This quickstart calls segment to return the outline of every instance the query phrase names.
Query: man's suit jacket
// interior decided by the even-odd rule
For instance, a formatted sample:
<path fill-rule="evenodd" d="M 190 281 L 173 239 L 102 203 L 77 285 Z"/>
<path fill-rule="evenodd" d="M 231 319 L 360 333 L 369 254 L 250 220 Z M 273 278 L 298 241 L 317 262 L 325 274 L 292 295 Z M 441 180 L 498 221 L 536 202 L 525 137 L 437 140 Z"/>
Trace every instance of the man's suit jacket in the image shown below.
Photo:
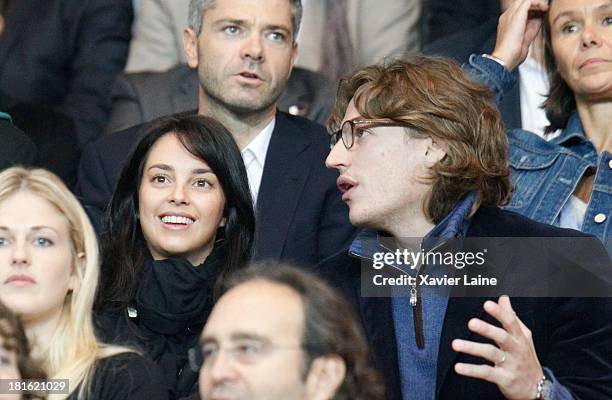
<path fill-rule="evenodd" d="M 446 56 L 451 58 L 462 64 L 467 63 L 471 54 L 490 54 L 493 50 L 495 46 L 498 18 L 492 18 L 483 25 L 471 30 L 464 32 L 459 32 L 443 38 L 427 45 L 423 50 L 425 54 Z M 520 129 L 522 124 L 521 120 L 520 93 L 519 85 L 515 84 L 511 90 L 505 93 L 501 102 L 498 106 L 507 129 Z"/>
<path fill-rule="evenodd" d="M 117 131 L 152 120 L 161 116 L 184 112 L 198 108 L 198 94 L 199 82 L 197 72 L 185 65 L 180 65 L 163 72 L 143 72 L 120 75 L 115 83 L 112 94 L 113 100 L 113 105 L 106 131 L 110 133 Z M 279 110 L 290 112 L 295 115 L 300 115 L 325 125 L 331 113 L 335 98 L 334 86 L 321 74 L 299 68 L 294 68 L 278 101 Z"/>
<path fill-rule="evenodd" d="M 5 30 L 0 37 L 0 109 L 9 109 L 19 103 L 52 107 L 56 111 L 68 116 L 74 121 L 81 147 L 103 132 L 110 110 L 110 89 L 116 76 L 124 67 L 131 33 L 132 11 L 131 0 L 49 0 L 44 2 L 32 0 L 15 0 L 9 2 L 5 18 L 6 23 Z"/>
<path fill-rule="evenodd" d="M 337 172 L 325 168 L 324 161 L 329 151 L 329 139 L 323 127 L 305 119 L 278 112 L 267 154 L 257 201 L 255 259 L 280 259 L 306 266 L 314 265 L 347 245 L 355 232 L 348 219 L 348 209 L 341 199 L 340 193 L 335 184 Z M 117 182 L 122 165 L 146 128 L 147 124 L 106 135 L 86 148 L 81 160 L 77 190 L 89 216 L 100 233 L 101 220 Z"/>
<path fill-rule="evenodd" d="M 483 304 L 487 299 L 496 300 L 500 292 L 510 295 L 513 308 L 523 323 L 531 330 L 538 358 L 542 366 L 550 369 L 559 381 L 579 399 L 612 399 L 612 314 L 611 287 L 612 265 L 602 245 L 597 239 L 572 230 L 562 229 L 535 222 L 517 214 L 495 208 L 482 208 L 474 215 L 467 237 L 504 238 L 490 242 L 496 246 L 487 248 L 486 265 L 464 270 L 472 277 L 478 273 L 500 277 L 499 288 L 494 288 L 495 296 L 488 289 L 460 287 L 453 287 L 446 311 L 439 344 L 437 364 L 436 399 L 505 399 L 495 384 L 458 375 L 453 367 L 456 362 L 483 364 L 482 359 L 452 351 L 451 343 L 454 338 L 492 343 L 468 330 L 468 320 L 476 317 L 499 326 L 497 322 L 483 312 Z M 323 277 L 345 294 L 353 305 L 365 330 L 374 354 L 376 364 L 385 379 L 388 400 L 402 400 L 402 395 L 391 296 L 362 297 L 362 286 L 375 272 L 394 277 L 399 275 L 395 269 L 386 267 L 379 271 L 373 271 L 371 264 L 349 256 L 346 250 L 320 264 L 317 269 Z M 571 293 L 579 293 L 605 298 L 545 297 L 545 293 Z M 550 271 L 562 271 L 553 280 L 533 279 L 537 275 L 547 277 Z M 512 297 L 513 293 L 531 293 L 534 287 L 540 297 Z M 549 252 L 537 245 L 543 243 L 550 245 Z M 549 241 L 536 241 L 532 238 L 554 238 Z"/>

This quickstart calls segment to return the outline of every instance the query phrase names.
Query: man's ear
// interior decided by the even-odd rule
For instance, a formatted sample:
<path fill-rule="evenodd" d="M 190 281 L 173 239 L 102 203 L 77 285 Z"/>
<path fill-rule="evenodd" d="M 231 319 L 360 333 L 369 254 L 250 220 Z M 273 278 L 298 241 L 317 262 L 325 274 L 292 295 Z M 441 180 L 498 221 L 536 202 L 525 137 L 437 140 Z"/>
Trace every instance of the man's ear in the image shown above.
<path fill-rule="evenodd" d="M 432 138 L 430 138 L 425 154 L 426 166 L 429 168 L 431 168 L 445 157 L 447 153 L 446 149 L 437 141 Z"/>
<path fill-rule="evenodd" d="M 346 374 L 346 365 L 344 360 L 339 356 L 335 354 L 331 354 L 315 358 L 311 364 L 306 380 L 307 399 L 312 400 L 329 400 L 333 399 L 337 391 L 344 381 Z"/>
<path fill-rule="evenodd" d="M 186 58 L 187 63 L 190 68 L 194 69 L 198 67 L 198 35 L 194 32 L 192 28 L 186 27 L 183 33 L 183 41 Z"/>
<path fill-rule="evenodd" d="M 291 61 L 291 67 L 292 69 L 295 65 L 296 60 L 298 55 L 299 47 L 297 42 L 295 40 L 292 46 Z"/>

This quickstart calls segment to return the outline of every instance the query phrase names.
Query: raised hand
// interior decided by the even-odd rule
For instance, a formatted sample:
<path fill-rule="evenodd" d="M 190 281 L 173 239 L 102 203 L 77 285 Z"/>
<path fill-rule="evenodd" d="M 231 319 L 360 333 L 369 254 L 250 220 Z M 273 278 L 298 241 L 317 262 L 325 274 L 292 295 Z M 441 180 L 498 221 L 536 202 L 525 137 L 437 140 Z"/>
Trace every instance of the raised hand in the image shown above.
<path fill-rule="evenodd" d="M 548 9 L 548 2 L 545 0 L 515 0 L 509 8 L 500 16 L 498 25 L 496 45 L 492 55 L 500 59 L 506 64 L 506 68 L 511 71 L 523 62 L 527 57 L 530 45 L 533 41 L 541 27 L 543 15 Z"/>
<path fill-rule="evenodd" d="M 502 329 L 476 318 L 469 321 L 468 328 L 472 331 L 495 342 L 498 346 L 459 339 L 452 341 L 452 348 L 456 351 L 482 358 L 491 362 L 494 366 L 463 363 L 455 363 L 455 371 L 459 374 L 484 380 L 496 384 L 506 398 L 514 400 L 533 399 L 536 393 L 538 381 L 543 377 L 543 371 L 536 354 L 531 332 L 517 316 L 512 308 L 509 297 L 501 296 L 498 302 L 488 301 L 483 304 L 486 312 L 502 324 Z"/>

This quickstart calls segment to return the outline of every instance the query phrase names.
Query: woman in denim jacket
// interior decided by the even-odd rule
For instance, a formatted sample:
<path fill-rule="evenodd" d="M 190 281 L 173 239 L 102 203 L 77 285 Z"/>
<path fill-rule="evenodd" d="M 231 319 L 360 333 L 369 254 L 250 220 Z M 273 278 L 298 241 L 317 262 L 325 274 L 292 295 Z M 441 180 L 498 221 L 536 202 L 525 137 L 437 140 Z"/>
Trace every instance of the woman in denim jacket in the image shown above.
<path fill-rule="evenodd" d="M 465 68 L 477 79 L 490 86 L 499 101 L 503 95 L 516 81 L 515 68 L 525 60 L 530 45 L 542 24 L 545 43 L 545 60 L 550 82 L 550 94 L 543 105 L 551 124 L 545 129 L 548 134 L 560 131 L 559 135 L 547 141 L 532 133 L 521 130 L 508 131 L 510 145 L 510 163 L 515 191 L 507 208 L 542 222 L 580 230 L 598 236 L 612 255 L 612 5 L 609 0 L 550 0 L 550 6 L 543 0 L 516 0 L 500 18 L 497 41 L 492 55 L 472 56 Z"/>

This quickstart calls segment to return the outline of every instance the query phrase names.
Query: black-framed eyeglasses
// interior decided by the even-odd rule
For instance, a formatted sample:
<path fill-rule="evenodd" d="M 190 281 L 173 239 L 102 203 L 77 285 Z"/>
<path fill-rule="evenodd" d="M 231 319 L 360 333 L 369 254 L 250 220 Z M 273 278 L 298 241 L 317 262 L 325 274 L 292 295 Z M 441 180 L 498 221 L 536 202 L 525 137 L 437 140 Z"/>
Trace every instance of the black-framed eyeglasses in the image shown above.
<path fill-rule="evenodd" d="M 330 143 L 330 148 L 332 148 L 341 140 L 348 151 L 355 143 L 355 137 L 360 138 L 367 129 L 384 126 L 389 127 L 396 126 L 412 128 L 411 125 L 386 118 L 382 119 L 360 119 L 348 120 L 344 122 L 339 130 L 331 134 Z"/>

